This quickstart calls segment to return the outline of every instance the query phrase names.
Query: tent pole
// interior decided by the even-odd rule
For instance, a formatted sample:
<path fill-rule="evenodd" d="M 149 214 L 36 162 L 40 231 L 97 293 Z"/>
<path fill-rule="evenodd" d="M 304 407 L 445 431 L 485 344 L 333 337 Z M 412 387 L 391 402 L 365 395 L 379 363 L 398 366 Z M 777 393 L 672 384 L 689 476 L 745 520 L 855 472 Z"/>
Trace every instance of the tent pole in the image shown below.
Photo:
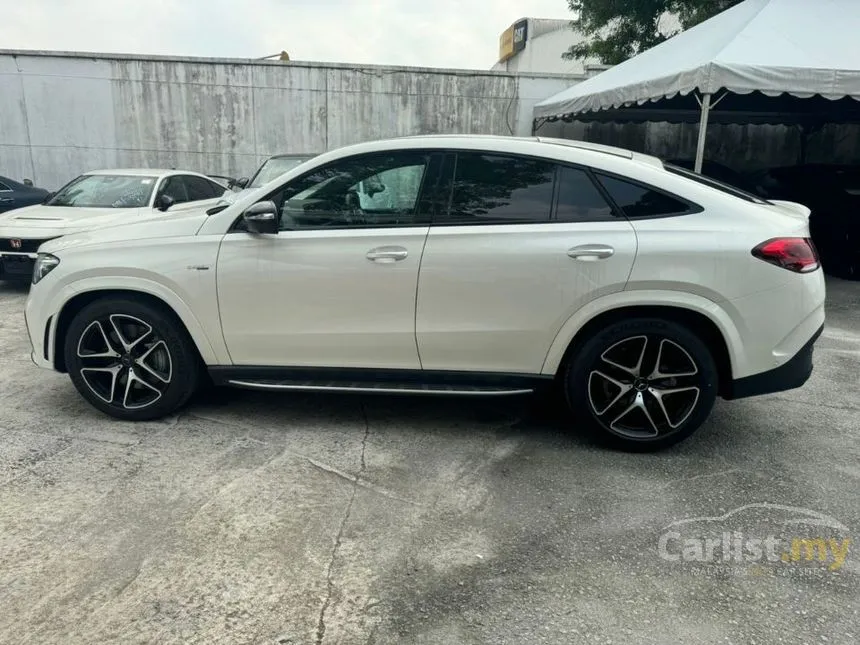
<path fill-rule="evenodd" d="M 701 174 L 704 156 L 705 143 L 710 109 L 711 95 L 709 92 L 702 95 L 701 108 L 701 112 L 695 162 L 694 168 L 695 172 Z"/>

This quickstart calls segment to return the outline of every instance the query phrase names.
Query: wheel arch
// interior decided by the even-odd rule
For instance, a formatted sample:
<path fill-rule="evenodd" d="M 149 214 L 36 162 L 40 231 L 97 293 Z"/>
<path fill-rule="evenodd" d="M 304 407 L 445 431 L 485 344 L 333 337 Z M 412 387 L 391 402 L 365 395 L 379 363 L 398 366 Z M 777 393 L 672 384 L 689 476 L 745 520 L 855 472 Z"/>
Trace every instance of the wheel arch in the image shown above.
<path fill-rule="evenodd" d="M 57 315 L 51 342 L 53 367 L 59 372 L 66 373 L 66 369 L 63 347 L 69 327 L 75 316 L 86 306 L 101 299 L 114 298 L 133 298 L 163 308 L 171 314 L 183 328 L 196 350 L 198 355 L 204 364 L 212 364 L 218 362 L 214 351 L 203 328 L 185 305 L 177 306 L 169 298 L 138 288 L 96 288 L 88 290 L 80 291 L 72 295 L 63 303 Z"/>
<path fill-rule="evenodd" d="M 671 300 L 662 301 L 653 297 L 638 298 L 636 303 L 620 299 L 598 306 L 592 303 L 575 314 L 562 326 L 545 359 L 542 374 L 559 375 L 580 346 L 598 330 L 616 322 L 634 317 L 664 318 L 682 324 L 702 339 L 712 352 L 717 367 L 719 380 L 718 394 L 722 396 L 729 391 L 737 366 L 740 337 L 734 325 L 725 313 L 721 316 L 714 310 L 719 308 L 712 301 L 690 302 L 700 298 L 694 297 L 685 301 Z"/>

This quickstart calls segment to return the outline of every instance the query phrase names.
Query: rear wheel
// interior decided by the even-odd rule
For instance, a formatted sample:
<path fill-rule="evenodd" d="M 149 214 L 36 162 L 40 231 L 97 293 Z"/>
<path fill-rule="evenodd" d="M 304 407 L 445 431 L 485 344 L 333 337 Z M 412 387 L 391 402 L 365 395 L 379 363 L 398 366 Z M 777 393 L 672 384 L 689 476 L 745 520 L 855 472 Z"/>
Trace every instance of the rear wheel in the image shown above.
<path fill-rule="evenodd" d="M 672 321 L 653 318 L 642 318 L 615 323 L 587 340 L 569 363 L 565 381 L 567 398 L 572 409 L 600 439 L 622 449 L 639 451 L 656 450 L 675 444 L 692 434 L 707 418 L 715 400 L 717 389 L 717 372 L 713 356 L 700 338 L 685 327 Z"/>
<path fill-rule="evenodd" d="M 198 382 L 199 364 L 193 345 L 179 322 L 171 312 L 149 303 L 132 299 L 103 299 L 90 304 L 80 311 L 71 322 L 65 341 L 65 362 L 72 381 L 78 390 L 94 407 L 112 416 L 126 420 L 145 420 L 158 418 L 171 413 L 186 403 L 195 390 Z"/>

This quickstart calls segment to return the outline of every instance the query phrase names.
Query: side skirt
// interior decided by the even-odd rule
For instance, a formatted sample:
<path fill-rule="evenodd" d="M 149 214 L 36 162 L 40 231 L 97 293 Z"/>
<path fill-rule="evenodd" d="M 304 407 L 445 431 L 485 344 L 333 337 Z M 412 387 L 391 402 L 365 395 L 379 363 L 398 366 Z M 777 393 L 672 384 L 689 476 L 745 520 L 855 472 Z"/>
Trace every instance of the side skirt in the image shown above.
<path fill-rule="evenodd" d="M 313 391 L 403 394 L 495 396 L 527 394 L 542 386 L 552 382 L 552 377 L 543 375 L 463 372 L 376 369 L 239 366 L 213 366 L 208 369 L 215 384 L 267 391 Z"/>

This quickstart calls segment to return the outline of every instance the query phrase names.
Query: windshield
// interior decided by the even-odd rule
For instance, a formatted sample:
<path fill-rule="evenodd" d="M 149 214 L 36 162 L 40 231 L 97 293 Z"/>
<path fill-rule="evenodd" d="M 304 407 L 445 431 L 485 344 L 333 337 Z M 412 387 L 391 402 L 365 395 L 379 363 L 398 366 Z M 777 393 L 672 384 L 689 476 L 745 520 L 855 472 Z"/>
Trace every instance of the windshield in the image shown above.
<path fill-rule="evenodd" d="M 148 176 L 113 175 L 82 175 L 65 186 L 48 201 L 46 205 L 53 206 L 102 208 L 137 208 L 147 206 L 156 182 L 156 177 Z"/>
<path fill-rule="evenodd" d="M 259 187 L 273 180 L 287 171 L 291 170 L 310 158 L 309 156 L 297 156 L 295 157 L 273 157 L 266 161 L 260 168 L 249 184 L 247 188 L 254 188 Z"/>

